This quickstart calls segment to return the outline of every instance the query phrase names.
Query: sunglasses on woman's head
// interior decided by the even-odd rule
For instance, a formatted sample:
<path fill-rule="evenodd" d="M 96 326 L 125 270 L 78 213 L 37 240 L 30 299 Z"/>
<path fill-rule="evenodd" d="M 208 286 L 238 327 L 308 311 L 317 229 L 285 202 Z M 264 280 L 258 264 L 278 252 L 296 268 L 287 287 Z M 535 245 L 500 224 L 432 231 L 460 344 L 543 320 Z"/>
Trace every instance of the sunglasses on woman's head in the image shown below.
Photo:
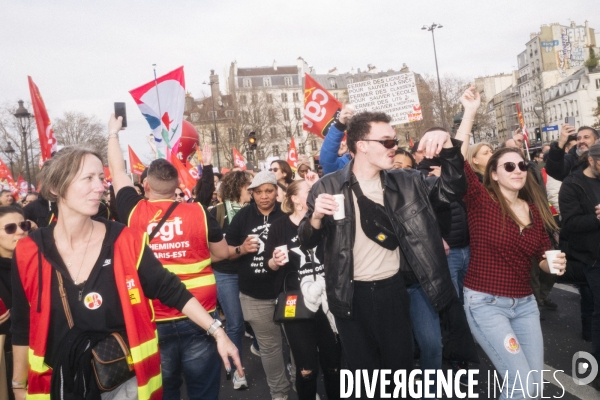
<path fill-rule="evenodd" d="M 516 164 L 513 162 L 507 162 L 503 164 L 501 164 L 507 172 L 514 172 L 518 165 L 519 170 L 523 172 L 527 171 L 529 163 L 525 161 L 522 161 Z"/>
<path fill-rule="evenodd" d="M 17 229 L 17 227 L 20 227 L 22 231 L 26 232 L 30 231 L 31 227 L 31 222 L 29 221 L 23 221 L 19 223 L 14 223 L 6 224 L 4 227 L 4 231 L 8 234 L 12 234 L 16 233 Z"/>
<path fill-rule="evenodd" d="M 394 139 L 378 140 L 364 139 L 361 141 L 370 141 L 377 142 L 381 144 L 387 149 L 391 149 L 398 145 L 399 144 L 399 140 L 396 138 Z"/>
<path fill-rule="evenodd" d="M 275 167 L 273 168 L 268 169 L 268 171 L 273 172 L 278 172 L 279 170 L 279 168 Z"/>

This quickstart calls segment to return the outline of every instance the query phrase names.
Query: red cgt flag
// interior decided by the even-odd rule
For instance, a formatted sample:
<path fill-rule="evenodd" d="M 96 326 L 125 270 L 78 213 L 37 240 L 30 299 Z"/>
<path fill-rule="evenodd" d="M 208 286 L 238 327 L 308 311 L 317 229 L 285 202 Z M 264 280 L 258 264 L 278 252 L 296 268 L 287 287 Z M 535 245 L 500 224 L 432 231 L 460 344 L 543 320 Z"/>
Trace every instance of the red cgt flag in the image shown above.
<path fill-rule="evenodd" d="M 138 157 L 130 146 L 128 145 L 129 158 L 130 162 L 130 169 L 132 173 L 141 176 L 146 167 L 139 159 Z"/>
<path fill-rule="evenodd" d="M 246 163 L 243 156 L 239 152 L 236 148 L 232 148 L 233 154 L 233 161 L 234 167 L 238 167 L 242 169 L 242 170 L 246 170 Z"/>
<path fill-rule="evenodd" d="M 104 166 L 104 171 L 105 181 L 108 183 L 112 183 L 112 177 L 110 171 L 108 167 Z"/>
<path fill-rule="evenodd" d="M 343 105 L 316 81 L 306 73 L 305 78 L 304 101 L 303 124 L 303 129 L 316 135 L 322 138 L 327 134 L 330 126 L 338 115 Z"/>
<path fill-rule="evenodd" d="M 174 153 L 170 161 L 175 167 L 178 171 L 180 182 L 180 187 L 185 194 L 186 194 L 188 198 L 192 198 L 192 191 L 196 183 L 196 179 L 191 175 L 187 169 Z"/>
<path fill-rule="evenodd" d="M 297 151 L 294 138 L 292 138 L 290 144 L 288 151 L 287 160 L 287 162 L 294 171 L 296 171 L 298 165 L 297 164 L 298 160 Z"/>
<path fill-rule="evenodd" d="M 47 111 L 41 95 L 38 88 L 35 84 L 30 76 L 28 76 L 29 87 L 35 119 L 39 137 L 39 141 L 41 149 L 40 164 L 51 158 L 52 153 L 57 150 L 57 143 Z"/>

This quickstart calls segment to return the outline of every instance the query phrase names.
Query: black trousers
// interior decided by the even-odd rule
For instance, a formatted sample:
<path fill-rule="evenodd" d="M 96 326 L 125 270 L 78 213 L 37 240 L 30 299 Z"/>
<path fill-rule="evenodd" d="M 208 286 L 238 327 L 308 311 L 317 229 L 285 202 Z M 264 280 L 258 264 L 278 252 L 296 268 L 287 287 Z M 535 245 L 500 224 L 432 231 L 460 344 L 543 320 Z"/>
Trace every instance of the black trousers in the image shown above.
<path fill-rule="evenodd" d="M 353 373 L 359 369 L 368 369 L 370 377 L 374 369 L 389 369 L 393 372 L 397 370 L 406 370 L 407 377 L 413 368 L 413 339 L 410 312 L 410 299 L 400 274 L 396 275 L 390 278 L 378 281 L 363 282 L 359 281 L 354 281 L 353 312 L 353 319 L 335 318 L 344 354 L 348 368 Z M 367 398 L 363 385 L 360 398 Z M 375 393 L 377 399 L 380 393 L 379 387 Z"/>
<path fill-rule="evenodd" d="M 320 365 L 323 372 L 327 399 L 335 400 L 340 398 L 341 345 L 332 329 L 326 316 L 320 307 L 315 315 L 315 319 L 283 323 L 284 328 L 294 359 L 296 367 L 296 387 L 299 400 L 314 400 L 317 392 L 317 381 Z M 312 371 L 307 375 L 303 375 L 301 371 Z"/>

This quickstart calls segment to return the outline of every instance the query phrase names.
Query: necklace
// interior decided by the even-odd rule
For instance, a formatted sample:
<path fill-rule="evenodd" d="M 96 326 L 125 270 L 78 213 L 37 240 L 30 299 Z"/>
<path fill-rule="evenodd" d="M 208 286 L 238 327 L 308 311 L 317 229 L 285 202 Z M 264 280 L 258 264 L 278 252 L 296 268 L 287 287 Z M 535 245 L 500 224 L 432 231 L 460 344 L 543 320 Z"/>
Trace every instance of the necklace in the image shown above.
<path fill-rule="evenodd" d="M 86 244 L 85 250 L 82 257 L 79 268 L 77 272 L 77 276 L 73 280 L 74 284 L 77 285 L 77 281 L 79 277 L 80 272 L 85 258 L 85 256 L 87 253 L 88 248 L 94 228 L 94 225 L 92 220 L 92 228 Z M 69 267 L 71 266 L 72 262 L 69 262 L 66 264 L 68 268 Z"/>

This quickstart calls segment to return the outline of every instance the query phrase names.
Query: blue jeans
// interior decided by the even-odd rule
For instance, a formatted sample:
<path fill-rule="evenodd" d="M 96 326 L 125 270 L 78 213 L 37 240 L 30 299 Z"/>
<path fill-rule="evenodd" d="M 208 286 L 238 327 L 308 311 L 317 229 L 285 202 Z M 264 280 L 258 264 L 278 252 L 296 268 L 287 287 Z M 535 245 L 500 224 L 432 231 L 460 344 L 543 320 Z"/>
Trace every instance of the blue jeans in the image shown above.
<path fill-rule="evenodd" d="M 188 318 L 180 320 L 158 323 L 157 327 L 160 350 L 163 385 L 163 400 L 181 400 L 180 389 L 182 382 L 181 373 L 184 375 L 189 398 L 193 400 L 197 399 L 218 400 L 220 384 L 221 362 L 215 340 L 211 337 L 201 328 Z"/>
<path fill-rule="evenodd" d="M 243 314 L 239 297 L 238 275 L 219 272 L 213 270 L 216 279 L 217 291 L 217 297 L 220 305 L 226 318 L 226 332 L 228 336 L 238 349 L 240 359 L 242 359 L 242 355 L 243 339 L 245 330 Z M 232 369 L 236 369 L 231 358 L 230 358 Z"/>
<path fill-rule="evenodd" d="M 451 248 L 447 258 L 451 278 L 461 302 L 464 302 L 463 293 L 463 283 L 468 269 L 470 258 L 470 247 L 467 246 L 462 248 Z"/>
<path fill-rule="evenodd" d="M 442 338 L 439 317 L 438 313 L 434 310 L 420 284 L 415 284 L 406 288 L 410 297 L 410 311 L 414 337 L 420 349 L 420 366 L 422 370 L 429 369 L 433 369 L 438 370 L 442 368 Z M 437 388 L 435 383 L 428 388 L 429 393 L 436 394 Z M 435 382 L 437 374 L 431 377 Z"/>
<path fill-rule="evenodd" d="M 513 298 L 497 296 L 471 290 L 464 287 L 464 307 L 472 334 L 494 365 L 498 373 L 498 380 L 501 384 L 507 374 L 509 382 L 505 382 L 500 399 L 512 399 L 537 398 L 540 394 L 541 374 L 544 364 L 544 355 L 543 340 L 539 317 L 539 310 L 533 294 L 523 298 Z"/>

